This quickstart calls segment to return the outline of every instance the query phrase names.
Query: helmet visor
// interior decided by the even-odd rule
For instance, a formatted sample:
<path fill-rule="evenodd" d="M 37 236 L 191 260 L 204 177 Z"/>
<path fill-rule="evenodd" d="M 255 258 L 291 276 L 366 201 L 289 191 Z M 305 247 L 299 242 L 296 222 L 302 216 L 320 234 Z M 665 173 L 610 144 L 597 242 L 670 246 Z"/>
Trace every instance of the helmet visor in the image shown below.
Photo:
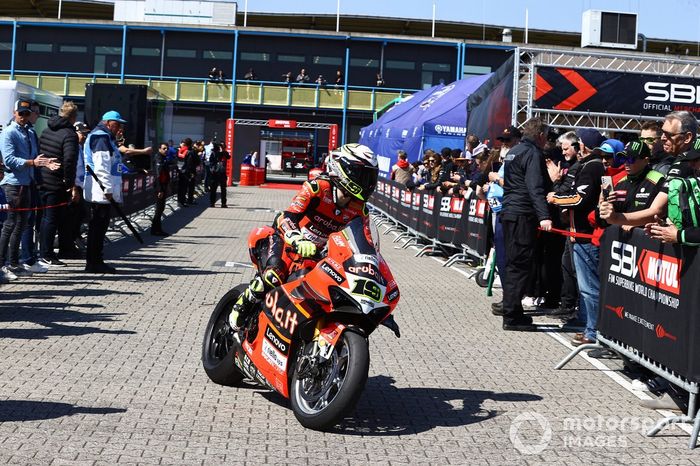
<path fill-rule="evenodd" d="M 367 166 L 360 164 L 345 164 L 341 167 L 346 176 L 339 179 L 342 186 L 348 193 L 361 200 L 366 201 L 373 192 L 376 186 L 378 176 L 378 172 L 377 168 Z"/>

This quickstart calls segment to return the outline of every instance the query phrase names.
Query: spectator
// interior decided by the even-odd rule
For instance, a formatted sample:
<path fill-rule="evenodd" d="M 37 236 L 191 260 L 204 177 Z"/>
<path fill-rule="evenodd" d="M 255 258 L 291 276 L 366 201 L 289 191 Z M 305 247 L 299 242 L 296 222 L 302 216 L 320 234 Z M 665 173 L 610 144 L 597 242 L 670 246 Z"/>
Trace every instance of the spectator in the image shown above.
<path fill-rule="evenodd" d="M 508 151 L 513 147 L 519 143 L 522 136 L 521 131 L 517 127 L 513 126 L 509 126 L 503 130 L 502 134 L 496 138 L 501 144 L 500 153 L 501 159 L 504 159 Z"/>
<path fill-rule="evenodd" d="M 209 71 L 208 76 L 210 82 L 216 82 L 216 81 L 218 77 L 218 69 L 215 67 L 214 67 Z"/>
<path fill-rule="evenodd" d="M 636 212 L 624 213 L 615 212 L 612 205 L 605 200 L 600 206 L 600 217 L 611 224 L 640 226 L 655 221 L 655 217 L 664 218 L 668 199 L 668 184 L 670 179 L 677 178 L 686 178 L 694 175 L 694 171 L 684 156 L 691 147 L 697 134 L 698 122 L 692 114 L 686 111 L 671 112 L 666 116 L 662 128 L 661 142 L 665 153 L 673 156 L 675 160 L 669 169 L 668 173 L 659 193 L 648 208 Z"/>
<path fill-rule="evenodd" d="M 296 78 L 296 83 L 299 84 L 305 84 L 310 82 L 310 78 L 305 69 L 306 68 L 302 68 Z"/>
<path fill-rule="evenodd" d="M 77 159 L 79 155 L 79 142 L 74 126 L 76 122 L 78 109 L 72 101 L 65 101 L 62 106 L 58 115 L 49 119 L 48 126 L 43 132 L 40 139 L 41 152 L 57 160 L 61 165 L 61 170 L 52 171 L 45 167 L 40 169 L 42 182 L 40 192 L 43 206 L 59 205 L 79 198 L 79 189 L 75 185 Z M 56 255 L 53 248 L 55 237 L 58 232 L 59 244 L 59 250 L 67 252 L 73 248 L 68 224 L 66 220 L 67 206 L 46 209 L 43 213 L 40 237 L 40 265 L 47 267 L 61 267 L 66 265 Z"/>
<path fill-rule="evenodd" d="M 187 194 L 189 179 L 186 174 L 185 167 L 186 160 L 188 153 L 191 149 L 192 141 L 189 137 L 181 141 L 177 153 L 178 183 L 178 205 L 181 207 L 185 207 L 188 205 L 187 200 Z"/>
<path fill-rule="evenodd" d="M 438 188 L 446 190 L 450 187 L 444 183 L 449 182 L 453 167 L 451 149 L 446 147 L 441 150 L 440 156 L 435 156 L 436 165 L 440 165 L 431 169 L 431 179 L 425 184 L 418 189 L 433 190 Z M 438 175 L 434 175 L 436 171 Z"/>
<path fill-rule="evenodd" d="M 248 69 L 248 70 L 244 76 L 244 80 L 253 81 L 253 80 L 257 80 L 257 77 L 255 73 L 253 68 L 252 67 Z"/>
<path fill-rule="evenodd" d="M 169 147 L 167 143 L 161 143 L 155 157 L 154 161 L 156 178 L 155 179 L 155 186 L 156 198 L 155 209 L 150 230 L 150 234 L 154 236 L 169 236 L 169 234 L 162 229 L 162 216 L 164 212 L 166 202 L 170 183 L 170 162 L 167 155 Z"/>
<path fill-rule="evenodd" d="M 20 243 L 20 266 L 28 270 L 33 273 L 45 273 L 49 269 L 38 263 L 37 241 L 40 235 L 40 229 L 43 213 L 41 197 L 38 189 L 41 182 L 41 174 L 37 168 L 31 168 L 33 176 L 30 186 L 30 207 L 34 210 L 28 211 L 28 218 L 22 233 Z M 39 153 L 39 143 L 37 134 L 34 126 L 39 118 L 40 114 L 40 109 L 37 102 L 31 101 L 31 113 L 25 126 L 29 136 L 29 141 L 32 147 L 33 153 Z"/>
<path fill-rule="evenodd" d="M 203 159 L 204 167 L 204 186 L 205 192 L 208 192 L 210 182 L 209 175 L 210 177 L 209 159 L 214 147 L 215 142 L 212 138 L 208 144 L 204 146 L 204 155 Z"/>
<path fill-rule="evenodd" d="M 326 81 L 323 75 L 319 74 L 319 75 L 315 81 L 315 82 L 317 85 L 318 86 L 324 86 L 326 85 Z"/>
<path fill-rule="evenodd" d="M 282 81 L 286 84 L 291 84 L 292 80 L 292 73 L 290 70 L 282 75 Z"/>
<path fill-rule="evenodd" d="M 503 206 L 500 216 L 503 228 L 506 251 L 506 274 L 503 286 L 503 330 L 533 330 L 531 317 L 524 315 L 522 301 L 527 288 L 533 256 L 538 226 L 545 231 L 552 229 L 552 221 L 545 199 L 551 183 L 546 171 L 545 164 L 541 149 L 546 143 L 547 126 L 538 118 L 533 118 L 524 124 L 522 141 L 510 150 L 505 160 Z"/>
<path fill-rule="evenodd" d="M 589 220 L 589 215 L 596 207 L 601 191 L 601 178 L 605 173 L 600 150 L 596 149 L 606 140 L 596 129 L 584 128 L 576 132 L 580 140 L 581 152 L 580 166 L 569 193 L 559 194 L 549 193 L 547 198 L 550 203 L 569 210 L 570 230 L 574 233 L 593 234 L 593 228 Z M 579 291 L 579 318 L 586 321 L 586 327 L 584 332 L 576 334 L 572 342 L 574 346 L 596 342 L 596 336 L 599 293 L 599 278 L 598 271 L 599 251 L 597 246 L 592 243 L 589 237 L 571 236 L 573 243 L 573 258 Z"/>
<path fill-rule="evenodd" d="M 226 83 L 225 82 L 225 75 L 223 71 L 223 69 L 218 69 L 216 76 L 216 82 L 222 84 Z"/>
<path fill-rule="evenodd" d="M 615 156 L 624 151 L 625 144 L 616 139 L 607 139 L 596 149 L 599 149 L 601 153 L 603 164 L 606 170 L 606 175 L 615 177 L 619 174 L 622 174 L 625 170 L 623 162 L 616 161 Z"/>
<path fill-rule="evenodd" d="M 103 115 L 99 124 L 89 134 L 84 145 L 84 154 L 86 170 L 91 169 L 95 175 L 86 174 L 84 189 L 84 198 L 90 209 L 90 220 L 88 226 L 86 261 L 85 271 L 89 273 L 117 273 L 114 268 L 103 261 L 103 248 L 104 240 L 109 224 L 111 205 L 111 200 L 118 203 L 122 201 L 122 176 L 119 167 L 121 163 L 121 154 L 117 146 L 116 137 L 125 122 L 117 111 L 108 111 Z"/>
<path fill-rule="evenodd" d="M 504 164 L 500 163 L 496 171 L 489 172 L 488 177 L 490 182 L 487 186 L 486 193 L 486 198 L 493 214 L 492 219 L 492 226 L 494 234 L 494 244 L 496 260 L 496 267 L 500 278 L 501 284 L 505 284 L 506 270 L 506 252 L 502 224 L 500 220 L 503 200 L 504 168 Z M 502 316 L 503 314 L 503 301 L 492 303 L 492 314 Z"/>
<path fill-rule="evenodd" d="M 344 84 L 344 77 L 340 69 L 337 69 L 335 79 L 335 86 L 338 87 L 343 86 Z"/>
<path fill-rule="evenodd" d="M 397 163 L 392 168 L 390 176 L 391 179 L 408 188 L 413 188 L 414 185 L 412 177 L 413 173 L 413 167 L 409 163 L 407 159 L 407 155 L 405 151 L 399 149 Z"/>
<path fill-rule="evenodd" d="M 654 170 L 665 176 L 668 172 L 675 159 L 674 155 L 665 153 L 661 139 L 662 135 L 661 127 L 659 123 L 654 121 L 647 121 L 641 127 L 640 140 L 647 144 L 651 152 L 650 164 Z"/>
<path fill-rule="evenodd" d="M 186 200 L 188 205 L 192 205 L 196 204 L 194 200 L 194 193 L 197 180 L 197 169 L 201 163 L 201 157 L 200 152 L 203 152 L 203 148 L 199 144 L 195 145 L 189 137 L 184 140 L 186 150 L 183 169 L 183 175 L 186 182 Z"/>
<path fill-rule="evenodd" d="M 211 178 L 210 195 L 210 207 L 215 207 L 217 188 L 221 190 L 221 208 L 227 208 L 226 184 L 227 180 L 226 173 L 226 169 L 227 161 L 231 158 L 228 152 L 226 151 L 224 143 L 219 143 L 215 148 L 210 157 L 210 161 L 209 163 L 211 171 L 210 180 Z"/>
<path fill-rule="evenodd" d="M 385 82 L 383 78 L 381 73 L 377 73 L 376 78 L 376 87 L 383 87 L 385 86 Z"/>
<path fill-rule="evenodd" d="M 432 151 L 431 150 L 431 154 L 428 156 L 425 177 L 426 182 L 418 187 L 419 190 L 433 190 L 439 186 L 439 179 L 441 171 L 441 164 L 442 160 L 440 155 Z"/>
<path fill-rule="evenodd" d="M 70 249 L 66 250 L 59 249 L 58 259 L 84 259 L 83 255 L 78 247 L 76 247 L 76 242 L 80 241 L 81 227 L 85 218 L 87 218 L 83 192 L 85 176 L 84 151 L 84 143 L 90 131 L 89 127 L 83 122 L 76 122 L 74 127 L 78 140 L 78 155 L 76 159 L 76 175 L 74 183 L 75 190 L 66 211 L 68 235 L 71 241 Z"/>
<path fill-rule="evenodd" d="M 31 194 L 30 189 L 35 167 L 47 167 L 52 170 L 57 170 L 61 166 L 56 160 L 37 153 L 36 145 L 31 143 L 29 130 L 26 126 L 30 116 L 32 103 L 28 100 L 20 99 L 15 102 L 12 122 L 4 129 L 0 137 L 0 152 L 3 156 L 3 161 L 5 168 L 5 175 L 0 184 L 8 204 L 14 209 L 21 209 L 29 207 L 31 203 Z M 28 217 L 28 212 L 12 210 L 8 214 L 0 232 L 0 269 L 5 280 L 15 280 L 20 276 L 30 276 L 32 272 L 20 266 L 19 259 L 20 238 Z"/>

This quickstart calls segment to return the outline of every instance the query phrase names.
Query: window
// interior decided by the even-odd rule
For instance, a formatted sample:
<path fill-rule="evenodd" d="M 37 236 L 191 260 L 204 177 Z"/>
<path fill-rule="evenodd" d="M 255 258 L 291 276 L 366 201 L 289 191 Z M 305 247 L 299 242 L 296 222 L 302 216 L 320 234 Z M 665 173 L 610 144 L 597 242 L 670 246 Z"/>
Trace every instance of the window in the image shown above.
<path fill-rule="evenodd" d="M 95 54 L 102 55 L 121 55 L 122 51 L 122 48 L 118 46 L 95 46 Z"/>
<path fill-rule="evenodd" d="M 415 63 L 410 61 L 394 60 L 387 60 L 385 65 L 387 69 L 410 70 L 415 70 Z"/>
<path fill-rule="evenodd" d="M 317 56 L 313 56 L 313 64 L 323 65 L 340 66 L 342 65 L 342 59 L 339 57 Z"/>
<path fill-rule="evenodd" d="M 367 58 L 350 58 L 350 66 L 353 67 L 369 68 L 374 69 L 379 69 L 379 60 L 375 59 Z"/>
<path fill-rule="evenodd" d="M 278 61 L 283 62 L 304 63 L 306 62 L 306 57 L 301 55 L 300 55 L 278 54 L 277 59 Z"/>
<path fill-rule="evenodd" d="M 206 50 L 204 50 L 202 54 L 202 58 L 207 59 L 231 60 L 233 55 L 232 52 L 228 51 Z"/>
<path fill-rule="evenodd" d="M 87 53 L 87 48 L 86 46 L 76 45 L 60 45 L 59 47 L 59 51 L 63 53 Z"/>
<path fill-rule="evenodd" d="M 450 72 L 451 68 L 451 64 L 439 63 L 429 63 L 427 62 L 422 64 L 422 70 L 424 71 L 443 72 Z"/>
<path fill-rule="evenodd" d="M 196 58 L 196 50 L 184 49 L 167 49 L 167 56 L 170 58 Z"/>
<path fill-rule="evenodd" d="M 161 56 L 160 55 L 160 48 L 153 48 L 135 47 L 131 47 L 131 55 L 134 56 L 157 57 Z"/>
<path fill-rule="evenodd" d="M 29 52 L 46 52 L 51 53 L 53 50 L 53 45 L 51 44 L 39 43 L 27 43 L 26 46 L 26 51 Z"/>
<path fill-rule="evenodd" d="M 270 62 L 270 54 L 265 53 L 251 52 L 241 52 L 240 59 L 245 61 L 249 61 Z"/>
<path fill-rule="evenodd" d="M 12 47 L 12 43 L 8 42 L 0 42 L 0 51 L 11 51 Z"/>
<path fill-rule="evenodd" d="M 491 72 L 491 68 L 487 66 L 465 65 L 463 67 L 463 76 L 477 76 L 487 74 Z"/>

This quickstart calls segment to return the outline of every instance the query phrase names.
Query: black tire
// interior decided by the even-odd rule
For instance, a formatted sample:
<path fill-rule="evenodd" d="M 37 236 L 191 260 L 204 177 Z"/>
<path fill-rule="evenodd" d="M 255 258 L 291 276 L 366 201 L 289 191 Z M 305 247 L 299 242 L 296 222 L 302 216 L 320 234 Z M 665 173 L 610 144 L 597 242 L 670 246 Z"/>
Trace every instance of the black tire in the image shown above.
<path fill-rule="evenodd" d="M 475 280 L 477 284 L 478 285 L 483 288 L 486 288 L 488 285 L 488 279 L 485 267 L 481 267 L 477 269 L 477 272 L 475 276 Z"/>
<path fill-rule="evenodd" d="M 308 404 L 302 395 L 303 387 L 303 381 L 299 379 L 298 371 L 294 370 L 290 387 L 290 398 L 292 409 L 298 421 L 306 428 L 323 431 L 330 429 L 340 422 L 345 416 L 353 411 L 361 395 L 367 380 L 369 367 L 369 351 L 367 339 L 352 331 L 345 330 L 334 350 L 333 361 L 337 363 L 341 359 L 339 355 L 347 350 L 347 362 L 339 365 L 339 370 L 344 371 L 343 381 L 327 405 L 315 412 Z M 331 392 L 330 388 L 327 392 Z"/>
<path fill-rule="evenodd" d="M 203 367 L 210 380 L 218 384 L 226 386 L 236 386 L 243 380 L 244 376 L 235 365 L 233 343 L 223 335 L 224 327 L 228 318 L 233 305 L 241 294 L 246 288 L 248 284 L 240 284 L 225 294 L 216 306 L 206 327 L 202 348 L 202 361 Z"/>

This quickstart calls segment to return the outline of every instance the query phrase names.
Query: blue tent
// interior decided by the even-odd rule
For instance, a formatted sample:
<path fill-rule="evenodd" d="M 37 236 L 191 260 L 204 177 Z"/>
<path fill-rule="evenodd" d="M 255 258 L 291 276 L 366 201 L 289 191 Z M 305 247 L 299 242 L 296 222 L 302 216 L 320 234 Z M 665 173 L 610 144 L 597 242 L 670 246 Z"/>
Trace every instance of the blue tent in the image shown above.
<path fill-rule="evenodd" d="M 368 146 L 378 155 L 380 172 L 383 176 L 387 176 L 396 158 L 397 150 L 402 149 L 407 153 L 411 162 L 420 159 L 423 149 L 431 148 L 438 151 L 443 147 L 463 148 L 467 129 L 467 98 L 476 90 L 492 75 L 488 74 L 457 81 L 448 85 L 440 85 L 414 94 L 412 98 L 398 104 L 388 111 L 372 124 L 361 129 L 359 142 Z"/>

